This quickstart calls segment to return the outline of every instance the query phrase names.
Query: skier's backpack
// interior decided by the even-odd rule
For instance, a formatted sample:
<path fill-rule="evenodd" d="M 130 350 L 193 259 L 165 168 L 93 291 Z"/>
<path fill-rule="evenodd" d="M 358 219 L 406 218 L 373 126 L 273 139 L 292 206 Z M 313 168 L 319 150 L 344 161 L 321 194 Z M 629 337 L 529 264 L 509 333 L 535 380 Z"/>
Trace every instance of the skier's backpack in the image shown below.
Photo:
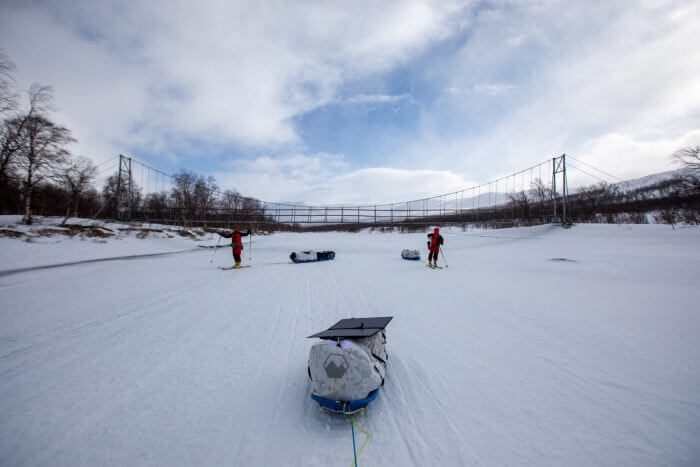
<path fill-rule="evenodd" d="M 402 258 L 408 260 L 420 260 L 420 254 L 418 250 L 413 250 L 403 249 L 401 253 Z"/>
<path fill-rule="evenodd" d="M 322 339 L 311 347 L 309 356 L 308 369 L 312 390 L 311 396 L 322 408 L 336 412 L 353 413 L 361 410 L 377 397 L 385 377 L 387 356 L 385 327 L 393 317 L 375 317 L 373 318 L 353 318 L 341 320 L 330 328 L 308 337 L 318 337 Z"/>

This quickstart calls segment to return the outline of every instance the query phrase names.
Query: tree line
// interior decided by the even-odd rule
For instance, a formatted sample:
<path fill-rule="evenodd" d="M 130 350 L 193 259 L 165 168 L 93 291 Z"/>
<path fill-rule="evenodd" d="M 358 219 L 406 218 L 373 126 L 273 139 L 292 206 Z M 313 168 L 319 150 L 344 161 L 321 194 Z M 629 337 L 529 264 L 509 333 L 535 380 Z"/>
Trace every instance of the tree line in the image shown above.
<path fill-rule="evenodd" d="M 0 207 L 3 213 L 22 211 L 24 223 L 31 223 L 33 211 L 40 191 L 45 202 L 46 193 L 61 191 L 66 213 L 74 211 L 82 192 L 86 189 L 96 170 L 93 163 L 84 157 L 73 157 L 67 147 L 76 141 L 68 128 L 55 122 L 51 115 L 55 109 L 52 104 L 53 96 L 51 87 L 34 84 L 27 92 L 27 98 L 23 105 L 19 104 L 12 74 L 13 65 L 4 54 L 0 54 L 0 115 L 2 119 L 0 130 Z"/>
<path fill-rule="evenodd" d="M 263 203 L 257 199 L 245 196 L 234 189 L 228 189 L 221 191 L 214 177 L 201 175 L 182 169 L 171 177 L 171 188 L 142 194 L 142 187 L 132 180 L 127 180 L 125 172 L 118 172 L 108 177 L 101 193 L 103 213 L 100 217 L 181 225 L 187 227 L 195 226 L 204 227 L 211 225 L 269 221 L 264 214 Z"/>
<path fill-rule="evenodd" d="M 651 221 L 669 224 L 683 223 L 689 225 L 700 225 L 700 146 L 680 149 L 671 157 L 686 170 L 678 172 L 672 177 L 639 187 L 631 187 L 625 183 L 615 184 L 603 182 L 580 187 L 568 195 L 566 222 L 605 223 L 647 223 Z M 364 229 L 376 229 L 381 232 L 397 230 L 408 233 L 421 232 L 435 225 L 475 226 L 485 228 L 497 228 L 527 226 L 563 221 L 563 200 L 561 192 L 554 194 L 549 186 L 539 178 L 535 178 L 527 190 L 508 192 L 503 203 L 456 211 L 450 211 L 441 215 L 412 216 L 409 220 L 399 214 L 395 222 L 359 222 L 355 223 L 305 226 L 298 224 L 275 225 L 273 229 L 299 232 L 314 231 L 336 231 L 357 232 Z M 557 217 L 553 218 L 555 201 L 557 205 Z"/>
<path fill-rule="evenodd" d="M 657 223 L 700 225 L 700 146 L 681 148 L 670 157 L 684 169 L 676 173 L 672 177 L 639 187 L 627 187 L 625 183 L 612 184 L 602 181 L 598 183 L 581 187 L 568 195 L 567 220 L 571 222 L 615 223 L 647 223 L 650 215 Z M 499 208 L 498 218 L 520 223 L 546 222 L 552 220 L 553 202 L 558 202 L 560 217 L 562 210 L 560 193 L 553 195 L 550 189 L 539 178 L 532 182 L 530 190 L 511 193 L 507 194 L 507 203 Z"/>

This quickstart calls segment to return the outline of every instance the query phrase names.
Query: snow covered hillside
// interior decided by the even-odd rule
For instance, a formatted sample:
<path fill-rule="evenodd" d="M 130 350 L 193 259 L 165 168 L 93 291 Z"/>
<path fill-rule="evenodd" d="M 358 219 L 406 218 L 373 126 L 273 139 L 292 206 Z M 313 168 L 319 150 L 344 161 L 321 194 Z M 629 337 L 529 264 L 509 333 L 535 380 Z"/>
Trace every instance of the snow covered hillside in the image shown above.
<path fill-rule="evenodd" d="M 683 177 L 693 176 L 697 177 L 700 176 L 700 171 L 684 169 L 679 169 L 675 170 L 667 171 L 653 174 L 642 177 L 621 182 L 615 184 L 620 190 L 625 191 L 651 186 L 667 180 Z"/>
<path fill-rule="evenodd" d="M 253 238 L 252 263 L 247 241 L 242 255 L 251 268 L 226 272 L 215 267 L 231 264 L 230 249 L 219 250 L 211 264 L 212 250 L 193 250 L 200 241 L 175 237 L 106 238 L 104 244 L 63 236 L 49 237 L 47 245 L 10 238 L 0 238 L 1 270 L 137 253 L 190 250 L 163 256 L 89 263 L 0 275 L 0 465 L 351 465 L 352 458 L 351 428 L 348 419 L 323 412 L 310 399 L 306 365 L 311 335 L 346 317 L 389 316 L 387 380 L 378 398 L 356 422 L 372 436 L 359 461 L 359 465 L 552 465 L 696 465 L 700 464 L 700 229 L 649 225 L 579 225 L 567 230 L 556 227 L 445 233 L 447 268 L 438 271 L 400 258 L 402 248 L 426 250 L 424 234 L 335 233 L 285 234 Z M 310 248 L 336 250 L 335 261 L 295 265 L 288 261 L 290 251 Z"/>

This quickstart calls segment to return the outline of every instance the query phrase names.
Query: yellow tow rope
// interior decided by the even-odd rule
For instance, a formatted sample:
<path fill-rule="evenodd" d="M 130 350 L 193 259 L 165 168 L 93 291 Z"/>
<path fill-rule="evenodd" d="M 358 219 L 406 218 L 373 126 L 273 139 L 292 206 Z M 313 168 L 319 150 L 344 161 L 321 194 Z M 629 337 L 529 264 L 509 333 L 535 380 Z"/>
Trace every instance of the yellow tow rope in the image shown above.
<path fill-rule="evenodd" d="M 352 426 L 353 444 L 353 448 L 355 448 L 355 436 L 354 432 L 356 427 L 359 432 L 364 433 L 365 438 L 357 452 L 354 452 L 355 457 L 351 467 L 358 467 L 357 459 L 362 453 L 364 449 L 371 439 L 371 436 L 369 432 L 359 427 L 355 421 L 353 414 L 349 416 Z M 360 413 L 363 413 L 363 409 Z"/>

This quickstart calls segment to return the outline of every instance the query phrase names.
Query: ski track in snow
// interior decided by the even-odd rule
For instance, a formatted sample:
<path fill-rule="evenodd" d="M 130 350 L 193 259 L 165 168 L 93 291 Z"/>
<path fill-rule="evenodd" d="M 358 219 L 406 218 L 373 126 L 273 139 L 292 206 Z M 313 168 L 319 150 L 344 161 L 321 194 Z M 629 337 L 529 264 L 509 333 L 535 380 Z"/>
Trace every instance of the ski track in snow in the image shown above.
<path fill-rule="evenodd" d="M 310 335 L 345 317 L 394 315 L 387 331 L 389 355 L 386 382 L 377 400 L 355 421 L 373 436 L 359 460 L 361 465 L 697 465 L 700 461 L 700 318 L 697 313 L 700 229 L 671 230 L 662 226 L 578 226 L 568 231 L 549 227 L 498 231 L 499 235 L 446 235 L 449 268 L 436 272 L 398 257 L 403 248 L 420 248 L 425 238 L 417 234 L 283 234 L 255 239 L 253 268 L 223 272 L 215 267 L 230 264 L 230 252 L 220 251 L 213 265 L 208 251 L 124 261 L 91 263 L 0 276 L 0 465 L 350 465 L 353 458 L 349 419 L 322 411 L 309 397 L 307 363 Z M 293 249 L 336 249 L 335 261 L 294 265 L 280 263 Z M 536 236 L 537 242 L 513 241 Z"/>

